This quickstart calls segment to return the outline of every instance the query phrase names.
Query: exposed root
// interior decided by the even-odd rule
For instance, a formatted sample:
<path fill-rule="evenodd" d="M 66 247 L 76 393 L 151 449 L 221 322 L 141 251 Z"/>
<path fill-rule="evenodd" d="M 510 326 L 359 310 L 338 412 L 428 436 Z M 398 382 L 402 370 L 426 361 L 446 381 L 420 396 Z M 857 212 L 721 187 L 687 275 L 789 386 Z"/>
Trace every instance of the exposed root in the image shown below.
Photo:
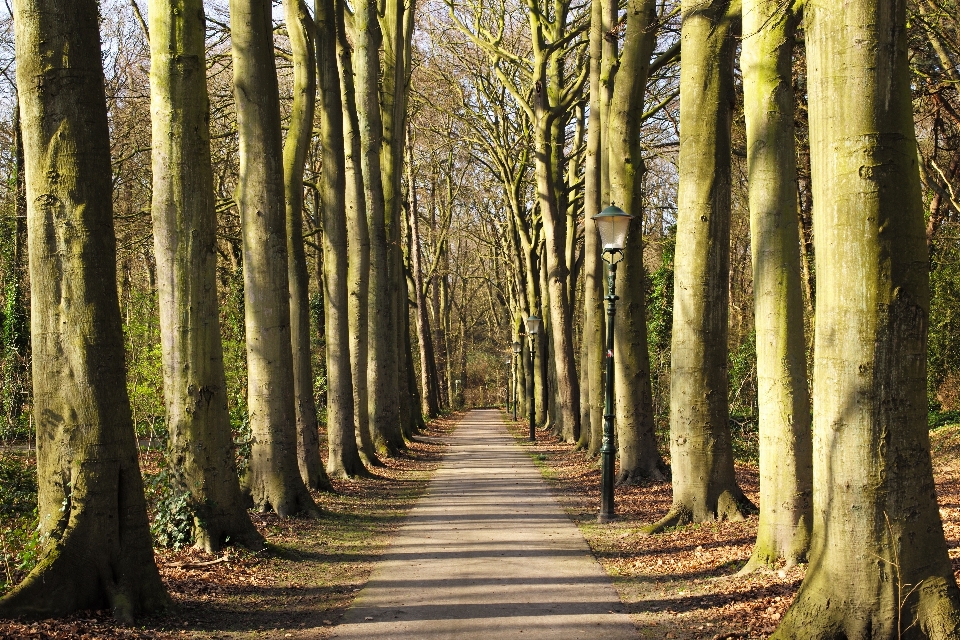
<path fill-rule="evenodd" d="M 662 519 L 655 523 L 641 528 L 640 531 L 643 535 L 653 535 L 664 532 L 667 529 L 676 526 L 680 526 L 692 522 L 692 512 L 684 505 L 679 505 L 675 504 L 667 514 Z"/>
<path fill-rule="evenodd" d="M 641 486 L 651 482 L 661 482 L 671 480 L 670 467 L 657 457 L 658 459 L 646 465 L 642 465 L 636 468 L 630 469 L 620 469 L 615 481 L 616 486 Z"/>

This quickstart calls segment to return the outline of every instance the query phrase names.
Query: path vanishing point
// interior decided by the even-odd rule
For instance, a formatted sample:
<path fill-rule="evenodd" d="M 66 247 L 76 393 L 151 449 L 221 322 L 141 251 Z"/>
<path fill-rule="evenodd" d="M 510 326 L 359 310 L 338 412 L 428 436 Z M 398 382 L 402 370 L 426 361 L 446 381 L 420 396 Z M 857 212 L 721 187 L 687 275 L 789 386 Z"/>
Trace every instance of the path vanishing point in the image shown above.
<path fill-rule="evenodd" d="M 424 497 L 419 500 L 333 636 L 339 639 L 364 640 L 505 639 L 633 639 L 639 637 L 606 573 L 602 570 L 576 526 L 565 515 L 532 461 L 509 434 L 498 410 L 473 410 L 457 426 L 443 460 Z"/>

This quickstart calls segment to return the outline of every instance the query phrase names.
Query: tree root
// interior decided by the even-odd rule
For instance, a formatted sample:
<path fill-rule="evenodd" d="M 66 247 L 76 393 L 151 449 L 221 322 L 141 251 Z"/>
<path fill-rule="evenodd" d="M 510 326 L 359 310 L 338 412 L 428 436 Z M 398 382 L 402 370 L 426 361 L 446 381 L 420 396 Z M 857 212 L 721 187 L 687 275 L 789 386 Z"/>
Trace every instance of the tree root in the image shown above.
<path fill-rule="evenodd" d="M 631 469 L 625 469 L 621 468 L 615 480 L 615 486 L 622 487 L 643 485 L 651 482 L 662 482 L 670 480 L 671 476 L 670 468 L 658 456 L 656 461 Z"/>

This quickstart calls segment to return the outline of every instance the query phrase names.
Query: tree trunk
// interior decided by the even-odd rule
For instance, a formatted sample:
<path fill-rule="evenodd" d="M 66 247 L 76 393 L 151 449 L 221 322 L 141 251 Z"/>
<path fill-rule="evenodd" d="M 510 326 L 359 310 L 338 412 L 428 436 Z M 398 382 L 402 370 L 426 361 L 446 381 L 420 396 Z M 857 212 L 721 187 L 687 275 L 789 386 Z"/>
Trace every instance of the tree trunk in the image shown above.
<path fill-rule="evenodd" d="M 615 383 L 617 434 L 620 463 L 617 484 L 632 484 L 643 479 L 664 480 L 668 477 L 668 469 L 659 452 L 656 442 L 646 318 L 646 274 L 643 262 L 643 180 L 645 169 L 640 135 L 649 69 L 657 34 L 656 0 L 630 0 L 627 11 L 627 29 L 611 106 L 608 112 L 609 123 L 606 150 L 609 161 L 610 201 L 635 216 L 626 243 L 622 264 L 618 270 L 620 298 L 615 334 Z"/>
<path fill-rule="evenodd" d="M 590 114 L 588 126 L 584 181 L 584 242 L 583 246 L 584 314 L 582 340 L 581 385 L 581 428 L 578 448 L 588 449 L 592 456 L 599 452 L 603 417 L 603 340 L 604 336 L 603 277 L 599 236 L 596 226 L 589 218 L 602 210 L 601 171 L 603 142 L 600 103 L 600 66 L 603 42 L 601 0 L 593 0 L 590 35 Z"/>
<path fill-rule="evenodd" d="M 156 1 L 150 6 L 151 100 L 153 175 L 152 213 L 158 280 L 166 417 L 169 436 L 168 462 L 179 490 L 188 494 L 197 545 L 213 553 L 229 539 L 256 549 L 265 544 L 246 513 L 238 479 L 227 398 L 217 299 L 216 264 L 216 206 L 210 151 L 205 55 L 205 19 L 201 0 L 184 0 L 183 7 Z"/>
<path fill-rule="evenodd" d="M 155 565 L 124 370 L 124 349 L 118 297 L 108 122 L 96 1 L 17 0 L 13 5 L 27 192 L 34 396 L 37 438 L 39 540 L 44 541 L 37 565 L 23 581 L 0 600 L 0 616 L 62 616 L 78 610 L 109 607 L 122 620 L 164 609 L 169 602 Z"/>
<path fill-rule="evenodd" d="M 370 268 L 370 244 L 362 167 L 360 161 L 362 153 L 351 49 L 347 41 L 344 20 L 344 8 L 342 0 L 333 0 L 336 19 L 337 51 L 343 109 L 346 190 L 345 194 L 347 218 L 348 258 L 348 305 L 351 370 L 354 391 L 355 437 L 362 461 L 368 466 L 381 466 L 373 445 L 369 407 L 368 381 L 369 339 L 368 305 Z M 328 473 L 341 473 L 340 469 L 332 471 L 328 462 Z"/>
<path fill-rule="evenodd" d="M 557 386 L 559 429 L 564 441 L 575 442 L 579 435 L 580 402 L 578 381 L 574 357 L 572 316 L 567 289 L 569 274 L 569 266 L 566 262 L 565 243 L 565 210 L 559 209 L 553 163 L 552 119 L 547 112 L 547 96 L 545 90 L 535 97 L 537 104 L 537 122 L 535 126 L 535 170 L 540 209 L 542 215 L 545 243 L 546 285 L 543 292 L 547 296 L 550 330 L 543 338 L 550 340 Z M 538 85 L 546 86 L 545 77 L 539 81 Z"/>
<path fill-rule="evenodd" d="M 818 288 L 814 383 L 814 476 L 813 533 L 806 576 L 797 597 L 774 637 L 832 639 L 957 638 L 960 627 L 960 599 L 938 512 L 926 418 L 926 334 L 929 311 L 929 272 L 912 111 L 905 3 L 856 0 L 842 4 L 813 0 L 805 6 L 812 165 L 813 170 Z"/>
<path fill-rule="evenodd" d="M 309 489 L 332 490 L 321 460 L 316 404 L 313 393 L 313 374 L 310 343 L 309 290 L 303 231 L 303 172 L 312 137 L 317 88 L 315 41 L 315 27 L 304 0 L 283 0 L 294 70 L 293 101 L 287 137 L 283 151 L 283 159 L 291 330 L 298 451 L 298 464 L 302 479 Z M 330 297 L 332 284 L 334 294 L 338 294 L 345 269 L 341 270 L 335 250 L 342 252 L 345 267 L 345 248 L 333 245 L 337 249 L 325 253 L 324 312 L 331 325 L 326 327 L 327 375 L 327 425 L 338 425 L 347 418 L 352 429 L 352 412 L 344 407 L 344 397 L 353 403 L 348 372 L 341 371 L 338 351 L 342 343 L 329 337 L 337 336 L 343 310 L 336 296 Z M 342 207 L 330 209 L 324 203 L 323 239 L 325 247 L 330 244 L 330 227 L 326 224 L 328 215 L 341 227 Z M 327 281 L 332 271 L 334 283 Z M 339 85 L 336 89 L 339 98 Z"/>
<path fill-rule="evenodd" d="M 713 0 L 707 4 L 685 0 L 682 33 L 683 60 L 680 83 L 680 153 L 671 374 L 671 462 L 674 496 L 672 509 L 662 520 L 648 528 L 651 533 L 679 523 L 741 518 L 753 508 L 736 483 L 729 426 L 727 372 L 731 125 L 734 98 L 733 67 L 738 31 L 740 6 L 738 0 Z"/>
<path fill-rule="evenodd" d="M 272 32 L 271 5 L 270 0 L 231 0 L 230 9 L 235 91 L 238 123 L 240 160 L 237 197 L 242 224 L 246 343 L 248 370 L 248 406 L 253 443 L 250 463 L 243 481 L 255 507 L 262 511 L 274 510 L 280 517 L 300 513 L 316 514 L 317 509 L 300 475 L 298 463 L 293 364 L 291 345 L 290 310 L 279 101 Z"/>
<path fill-rule="evenodd" d="M 400 424 L 398 320 L 391 290 L 390 248 L 388 244 L 384 195 L 380 155 L 383 137 L 378 83 L 380 72 L 378 52 L 381 40 L 375 0 L 360 0 L 355 4 L 354 23 L 356 33 L 353 65 L 356 78 L 356 90 L 362 152 L 360 160 L 365 186 L 365 195 L 371 251 L 368 306 L 369 317 L 376 320 L 370 323 L 368 381 L 371 430 L 377 454 L 394 456 L 404 444 L 399 430 Z"/>
<path fill-rule="evenodd" d="M 809 543 L 812 514 L 812 449 L 801 270 L 792 78 L 792 57 L 797 17 L 777 0 L 744 0 L 744 31 L 752 36 L 744 39 L 741 62 L 744 80 L 744 108 L 746 120 L 757 351 L 760 448 L 760 515 L 756 546 L 744 572 L 759 566 L 770 566 L 783 557 L 789 566 L 804 560 Z"/>
<path fill-rule="evenodd" d="M 410 194 L 409 227 L 410 231 L 410 259 L 416 304 L 416 321 L 417 333 L 420 346 L 421 383 L 422 389 L 421 406 L 422 414 L 434 419 L 440 415 L 439 394 L 439 382 L 437 376 L 426 297 L 423 288 L 423 275 L 419 228 L 419 218 L 416 189 L 413 170 L 412 144 L 407 143 L 410 154 L 407 165 L 408 179 Z"/>
<path fill-rule="evenodd" d="M 328 472 L 339 477 L 362 475 L 367 473 L 359 454 L 354 402 L 356 396 L 353 386 L 350 349 L 351 345 L 348 282 L 349 277 L 346 197 L 347 187 L 343 107 L 337 59 L 336 11 L 333 0 L 315 0 L 316 29 L 320 87 L 322 163 L 322 213 L 324 272 L 323 281 L 328 391 L 327 412 Z"/>

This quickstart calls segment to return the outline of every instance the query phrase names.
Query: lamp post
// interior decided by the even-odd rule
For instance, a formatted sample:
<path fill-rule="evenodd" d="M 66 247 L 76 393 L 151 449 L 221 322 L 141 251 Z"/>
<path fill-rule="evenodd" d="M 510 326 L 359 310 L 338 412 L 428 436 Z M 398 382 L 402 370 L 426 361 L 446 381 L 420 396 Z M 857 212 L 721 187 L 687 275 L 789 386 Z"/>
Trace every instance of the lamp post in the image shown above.
<path fill-rule="evenodd" d="M 539 331 L 541 319 L 537 316 L 533 315 L 526 319 L 526 326 L 527 332 L 530 336 L 530 344 L 531 354 L 530 359 L 531 367 L 528 385 L 528 395 L 530 407 L 529 438 L 531 442 L 536 441 L 535 422 L 536 417 L 535 400 L 534 396 L 535 392 L 535 385 L 534 381 L 535 371 L 535 357 L 536 351 L 535 347 L 536 337 Z"/>
<path fill-rule="evenodd" d="M 506 370 L 505 387 L 505 409 L 508 413 L 510 409 L 510 372 L 511 368 L 510 366 L 512 360 L 510 356 L 504 357 L 504 362 Z"/>
<path fill-rule="evenodd" d="M 512 372 L 513 378 L 513 421 L 517 422 L 517 407 L 518 401 L 517 378 L 518 378 L 515 365 Z M 513 342 L 514 364 L 518 361 L 521 352 L 522 346 L 519 341 Z"/>
<path fill-rule="evenodd" d="M 615 519 L 614 493 L 614 451 L 613 447 L 614 411 L 613 389 L 614 385 L 614 336 L 615 302 L 619 299 L 615 294 L 615 283 L 617 264 L 623 257 L 623 248 L 630 223 L 633 217 L 617 207 L 611 205 L 592 218 L 596 223 L 602 246 L 602 256 L 607 265 L 607 314 L 606 337 L 605 396 L 604 418 L 601 453 L 602 484 L 601 489 L 601 504 L 598 520 L 601 524 Z"/>

